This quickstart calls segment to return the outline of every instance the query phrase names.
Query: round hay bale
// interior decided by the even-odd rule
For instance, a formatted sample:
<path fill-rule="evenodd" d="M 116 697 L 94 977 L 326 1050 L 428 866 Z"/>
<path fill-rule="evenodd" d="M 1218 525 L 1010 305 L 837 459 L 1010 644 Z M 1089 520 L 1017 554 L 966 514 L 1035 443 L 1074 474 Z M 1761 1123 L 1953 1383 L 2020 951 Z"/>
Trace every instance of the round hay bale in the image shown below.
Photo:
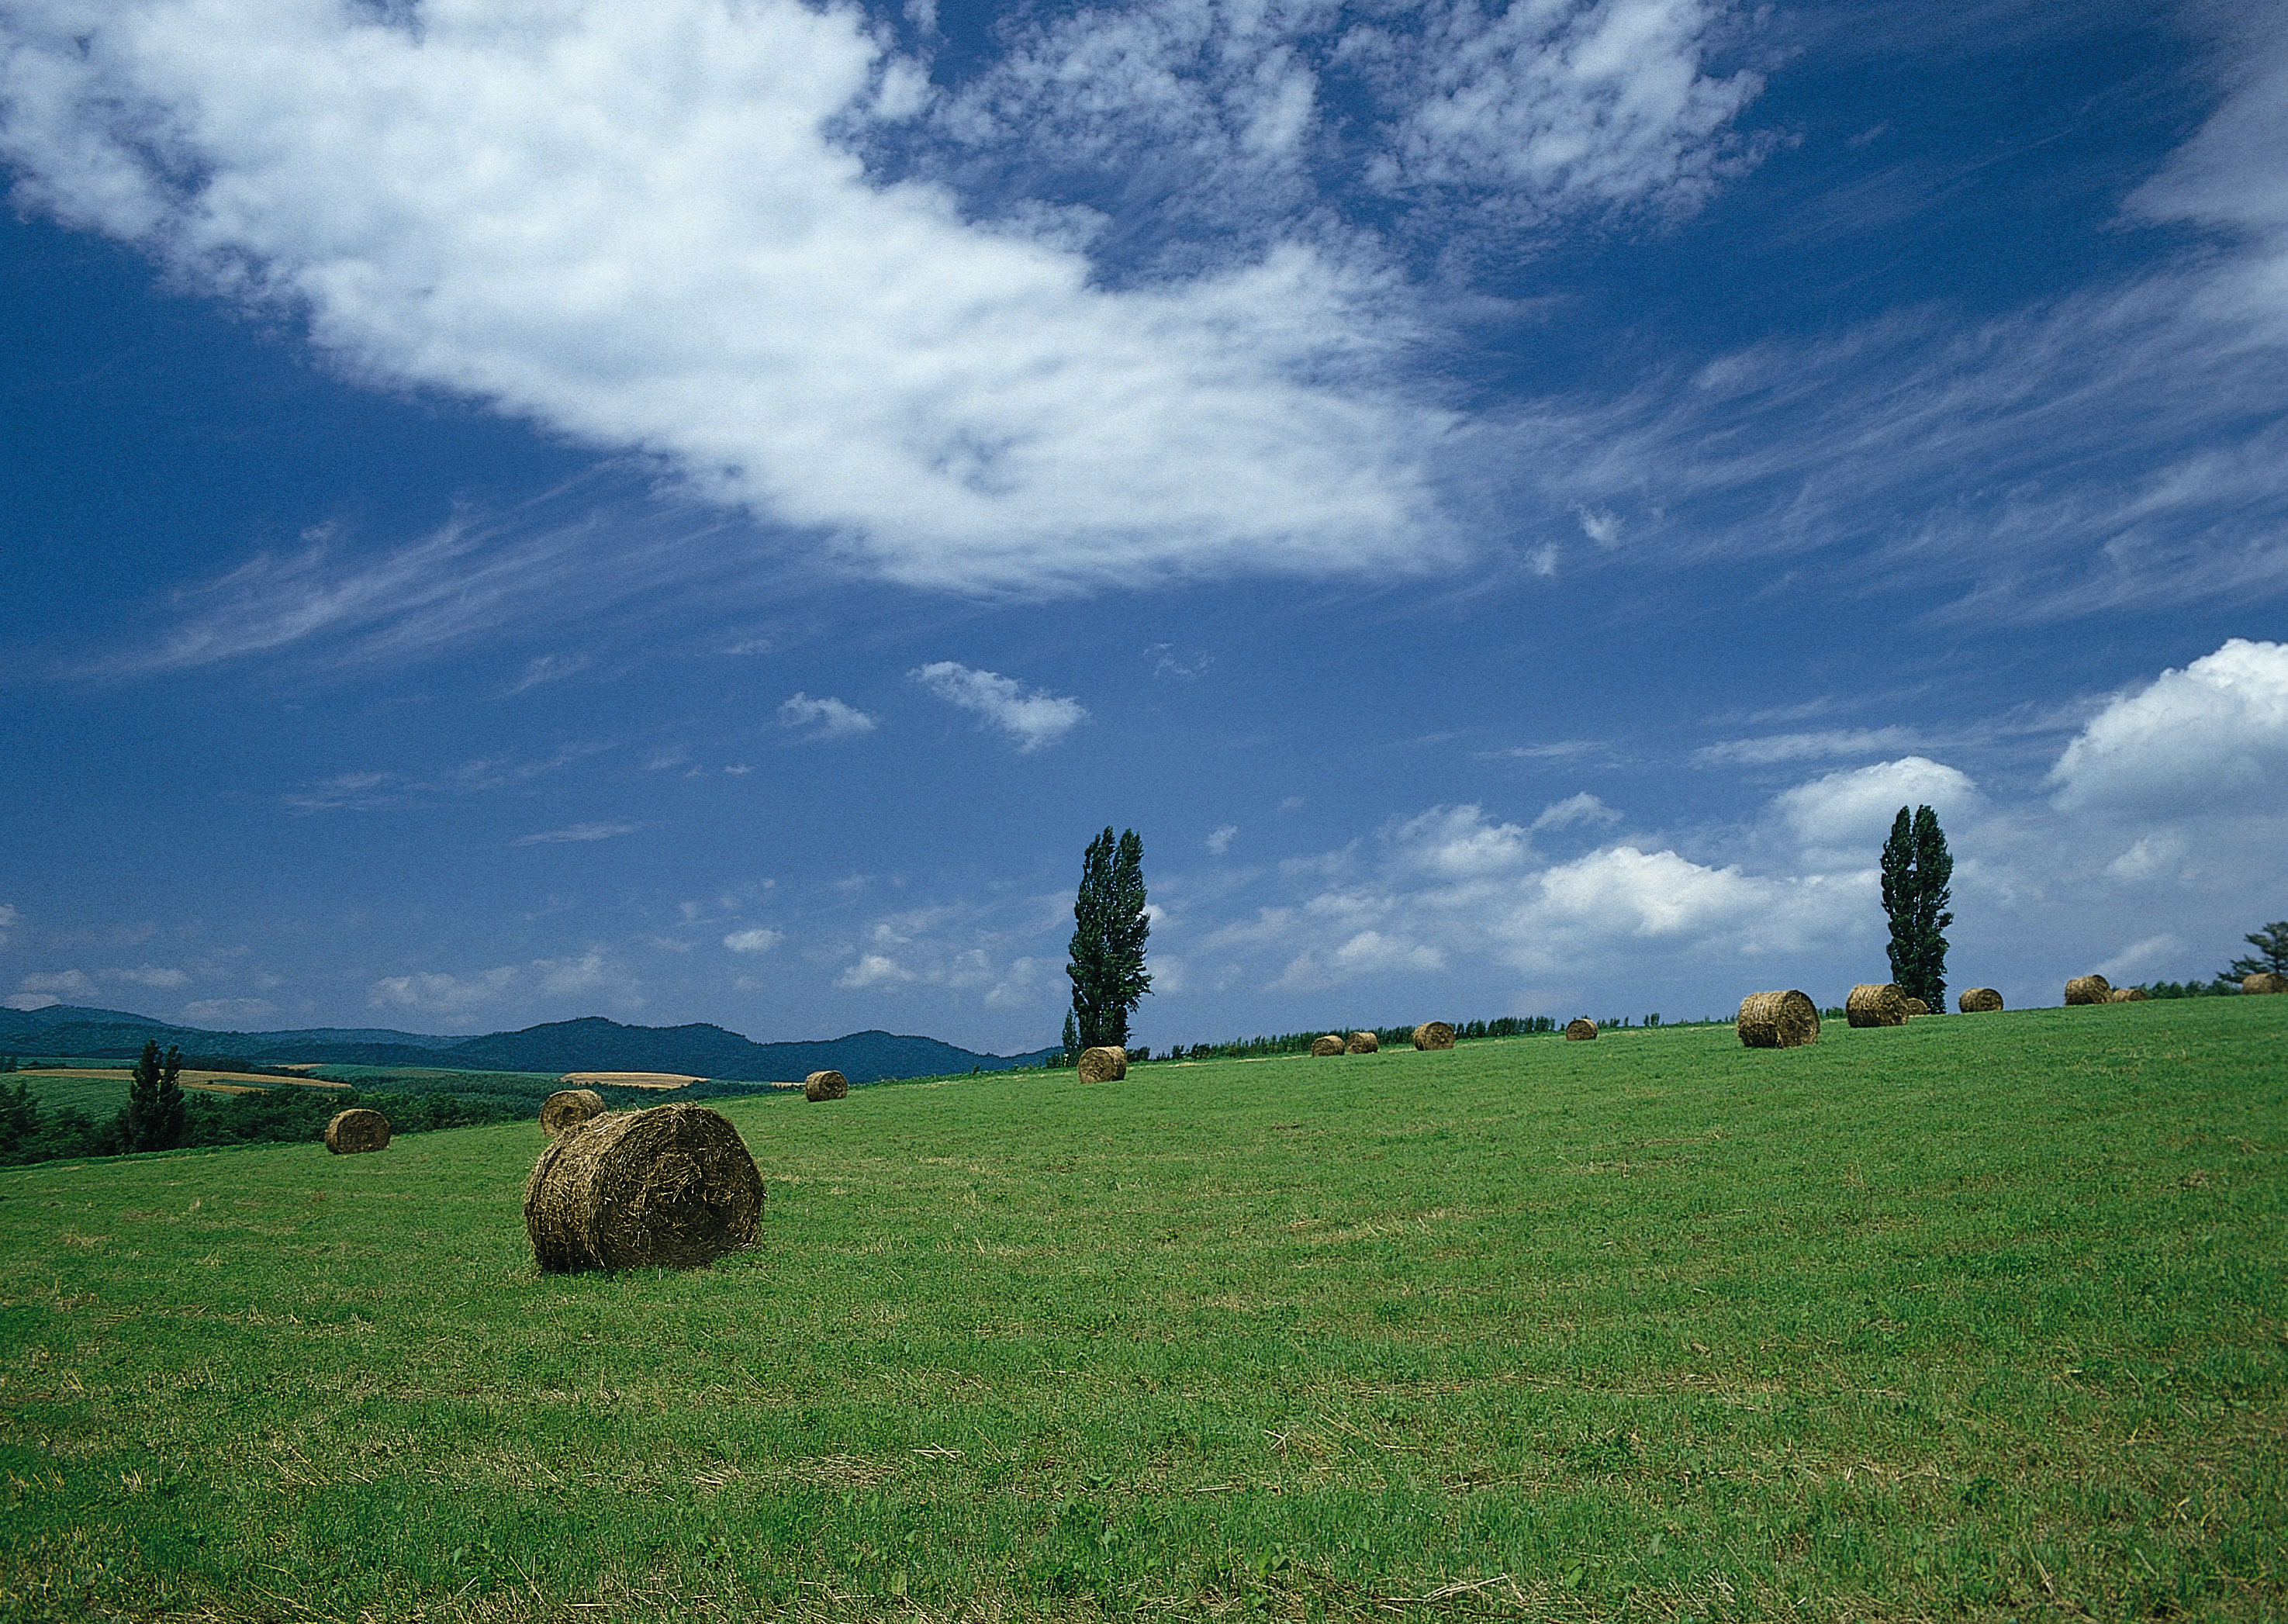
<path fill-rule="evenodd" d="M 1309 1052 L 1314 1057 L 1340 1056 L 1346 1052 L 1346 1040 L 1340 1034 L 1331 1034 L 1314 1039 Z"/>
<path fill-rule="evenodd" d="M 846 1076 L 838 1070 L 830 1069 L 814 1072 L 806 1077 L 804 1087 L 805 1100 L 814 1103 L 846 1098 L 849 1092 L 849 1084 Z"/>
<path fill-rule="evenodd" d="M 1904 1001 L 1906 1013 L 1909 1018 L 1926 1016 L 1932 1013 L 1930 1007 L 1921 999 L 1915 997 L 1908 997 Z"/>
<path fill-rule="evenodd" d="M 1783 1048 L 1803 1046 L 1817 1042 L 1820 1029 L 1819 1011 L 1809 997 L 1799 990 L 1777 990 L 1751 994 L 1742 1001 L 1736 1026 L 1741 1042 L 1746 1047 Z"/>
<path fill-rule="evenodd" d="M 1125 1079 L 1128 1058 L 1124 1049 L 1117 1046 L 1087 1048 L 1081 1052 L 1076 1067 L 1081 1081 L 1092 1083 Z"/>
<path fill-rule="evenodd" d="M 1442 1050 L 1453 1049 L 1456 1042 L 1455 1027 L 1441 1020 L 1421 1024 L 1412 1030 L 1411 1040 L 1416 1050 Z"/>
<path fill-rule="evenodd" d="M 1599 1035 L 1599 1029 L 1595 1022 L 1588 1018 L 1577 1018 L 1567 1024 L 1563 1033 L 1565 1040 L 1570 1042 L 1593 1041 Z"/>
<path fill-rule="evenodd" d="M 2148 1001 L 2148 995 L 2141 987 L 2131 986 L 2109 989 L 2106 1002 L 2116 1003 Z"/>
<path fill-rule="evenodd" d="M 386 1150 L 392 1137 L 391 1126 L 384 1113 L 369 1108 L 355 1107 L 338 1113 L 328 1123 L 322 1138 L 330 1152 L 336 1154 L 361 1153 Z"/>
<path fill-rule="evenodd" d="M 2242 984 L 2242 990 L 2244 994 L 2288 994 L 2288 976 L 2270 971 L 2260 971 L 2244 978 Z"/>
<path fill-rule="evenodd" d="M 550 1095 L 544 1103 L 539 1121 L 544 1129 L 552 1139 L 580 1127 L 592 1118 L 605 1113 L 606 1105 L 600 1096 L 591 1089 L 560 1090 Z"/>
<path fill-rule="evenodd" d="M 1907 1000 L 1895 983 L 1862 984 L 1853 986 L 1846 1003 L 1847 1024 L 1853 1027 L 1884 1027 L 1903 1025 L 1908 1017 Z"/>
<path fill-rule="evenodd" d="M 1958 1006 L 1962 1013 L 2001 1011 L 2005 1007 L 2004 1001 L 1998 991 L 1987 987 L 1974 987 L 1964 990 L 1958 996 Z"/>
<path fill-rule="evenodd" d="M 1370 1031 L 1359 1031 L 1350 1034 L 1346 1044 L 1346 1052 L 1355 1054 L 1369 1054 L 1378 1053 L 1379 1043 L 1378 1034 Z"/>
<path fill-rule="evenodd" d="M 544 1271 L 701 1265 L 753 1243 L 765 1200 L 764 1183 L 739 1134 L 728 1121 L 703 1105 L 679 1104 L 630 1113 L 608 1113 L 554 1141 L 536 1164 L 525 1194 L 524 1213 L 536 1259 Z"/>
<path fill-rule="evenodd" d="M 2069 979 L 2064 986 L 2064 1003 L 2069 1006 L 2106 1003 L 2109 1001 L 2110 985 L 2103 976 L 2094 974 Z"/>

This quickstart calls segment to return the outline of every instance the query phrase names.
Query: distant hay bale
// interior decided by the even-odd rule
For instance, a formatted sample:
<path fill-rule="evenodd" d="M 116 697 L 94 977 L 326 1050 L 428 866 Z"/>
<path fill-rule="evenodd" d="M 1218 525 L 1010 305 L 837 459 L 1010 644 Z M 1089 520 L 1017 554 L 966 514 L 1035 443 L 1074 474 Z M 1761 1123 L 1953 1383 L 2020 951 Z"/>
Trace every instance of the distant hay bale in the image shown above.
<path fill-rule="evenodd" d="M 1854 986 L 1846 1001 L 1847 1024 L 1854 1028 L 1894 1026 L 1903 1024 L 1909 1014 L 1905 995 L 1895 983 L 1862 984 Z"/>
<path fill-rule="evenodd" d="M 1450 1024 L 1442 1021 L 1433 1021 L 1419 1025 L 1412 1030 L 1411 1040 L 1416 1050 L 1442 1050 L 1453 1049 L 1456 1042 L 1455 1029 Z"/>
<path fill-rule="evenodd" d="M 1346 1044 L 1346 1052 L 1355 1054 L 1369 1054 L 1378 1053 L 1378 1034 L 1370 1031 L 1359 1031 L 1350 1034 Z"/>
<path fill-rule="evenodd" d="M 2244 994 L 2288 994 L 2288 976 L 2270 971 L 2260 971 L 2244 978 L 2242 984 L 2242 990 Z"/>
<path fill-rule="evenodd" d="M 1930 1015 L 1932 1012 L 1927 1003 L 1917 997 L 1909 997 L 1904 1000 L 1906 1013 L 1910 1018 Z"/>
<path fill-rule="evenodd" d="M 2148 1001 L 2148 995 L 2141 988 L 2133 986 L 2109 989 L 2105 1002 L 2116 1003 Z"/>
<path fill-rule="evenodd" d="M 322 1136 L 327 1148 L 334 1154 L 361 1153 L 385 1150 L 393 1134 L 387 1119 L 381 1112 L 359 1106 L 338 1113 L 329 1122 Z"/>
<path fill-rule="evenodd" d="M 1124 1079 L 1127 1068 L 1127 1056 L 1124 1049 L 1117 1046 L 1087 1048 L 1083 1050 L 1078 1059 L 1077 1071 L 1081 1081 L 1092 1083 Z"/>
<path fill-rule="evenodd" d="M 1347 1051 L 1346 1041 L 1341 1035 L 1331 1034 L 1314 1039 L 1309 1052 L 1314 1057 L 1341 1056 Z"/>
<path fill-rule="evenodd" d="M 550 1095 L 544 1103 L 540 1116 L 540 1125 L 552 1139 L 579 1127 L 592 1118 L 603 1114 L 607 1107 L 600 1096 L 592 1089 L 561 1089 Z"/>
<path fill-rule="evenodd" d="M 765 1200 L 763 1181 L 739 1134 L 727 1120 L 704 1105 L 680 1103 L 635 1113 L 607 1114 L 554 1141 L 536 1163 L 525 1194 L 524 1213 L 536 1259 L 544 1271 L 701 1265 L 753 1243 Z"/>
<path fill-rule="evenodd" d="M 1966 988 L 1959 995 L 1958 1004 L 1959 1011 L 1964 1013 L 2001 1011 L 2005 1007 L 2004 1001 L 1998 990 L 1988 987 Z"/>
<path fill-rule="evenodd" d="M 2106 1003 L 2109 1002 L 2110 986 L 2104 976 L 2093 974 L 2068 979 L 2064 987 L 2064 1003 L 2069 1006 Z"/>
<path fill-rule="evenodd" d="M 1744 999 L 1737 1016 L 1736 1031 L 1744 1046 L 1783 1049 L 1815 1043 L 1820 1034 L 1819 1010 L 1807 994 L 1796 989 L 1752 993 Z"/>
<path fill-rule="evenodd" d="M 1599 1029 L 1595 1022 L 1588 1018 L 1577 1018 L 1567 1025 L 1562 1034 L 1568 1042 L 1592 1041 L 1598 1036 Z"/>
<path fill-rule="evenodd" d="M 806 1077 L 804 1086 L 805 1099 L 812 1103 L 842 1099 L 847 1097 L 850 1086 L 846 1076 L 838 1070 L 828 1069 L 812 1073 Z"/>

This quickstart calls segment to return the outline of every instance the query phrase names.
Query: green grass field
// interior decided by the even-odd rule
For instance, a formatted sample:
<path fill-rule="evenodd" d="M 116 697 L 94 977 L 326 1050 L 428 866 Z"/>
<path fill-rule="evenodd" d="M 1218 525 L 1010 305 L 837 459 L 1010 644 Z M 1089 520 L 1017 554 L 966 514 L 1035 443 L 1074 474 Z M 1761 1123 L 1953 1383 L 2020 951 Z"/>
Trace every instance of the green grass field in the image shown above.
<path fill-rule="evenodd" d="M 1036 1071 L 868 1088 L 831 1106 L 781 1095 L 725 1103 L 770 1181 L 761 1246 L 705 1271 L 540 1278 L 528 1263 L 519 1198 L 541 1138 L 530 1125 L 421 1134 L 378 1155 L 331 1159 L 314 1145 L 0 1172 L 0 1613 L 11 1618 L 330 1619 L 1434 1617 L 1906 1619 L 2009 1615 L 2280 1618 L 2288 1609 L 2288 999 L 2220 999 L 1936 1019 L 1755 1053 L 1705 1027 L 1484 1042 L 1447 1053 L 1140 1066 L 1120 1085 Z"/>

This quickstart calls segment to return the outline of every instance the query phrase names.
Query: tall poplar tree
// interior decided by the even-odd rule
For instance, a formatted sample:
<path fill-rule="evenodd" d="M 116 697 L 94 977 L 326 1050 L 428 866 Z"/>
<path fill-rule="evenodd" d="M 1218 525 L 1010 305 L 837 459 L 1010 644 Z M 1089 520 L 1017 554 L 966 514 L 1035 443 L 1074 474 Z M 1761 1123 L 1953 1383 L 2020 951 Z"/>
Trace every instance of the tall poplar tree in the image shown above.
<path fill-rule="evenodd" d="M 1924 804 L 1911 811 L 1903 805 L 1881 852 L 1881 897 L 1890 924 L 1889 958 L 1893 979 L 1907 997 L 1921 999 L 1934 1013 L 1944 1010 L 1947 941 L 1944 932 L 1955 918 L 1946 908 L 1950 899 L 1951 856 L 1934 810 Z"/>
<path fill-rule="evenodd" d="M 131 1073 L 128 1101 L 118 1121 L 123 1148 L 132 1152 L 176 1148 L 182 1140 L 186 1115 L 185 1094 L 179 1081 L 182 1061 L 179 1047 L 171 1047 L 162 1059 L 156 1040 L 148 1040 Z"/>
<path fill-rule="evenodd" d="M 1116 839 L 1109 826 L 1086 849 L 1074 909 L 1076 928 L 1070 942 L 1068 972 L 1073 989 L 1071 1008 L 1080 1047 L 1127 1046 L 1129 1018 L 1151 986 L 1144 954 L 1149 929 L 1140 837 L 1130 828 Z"/>

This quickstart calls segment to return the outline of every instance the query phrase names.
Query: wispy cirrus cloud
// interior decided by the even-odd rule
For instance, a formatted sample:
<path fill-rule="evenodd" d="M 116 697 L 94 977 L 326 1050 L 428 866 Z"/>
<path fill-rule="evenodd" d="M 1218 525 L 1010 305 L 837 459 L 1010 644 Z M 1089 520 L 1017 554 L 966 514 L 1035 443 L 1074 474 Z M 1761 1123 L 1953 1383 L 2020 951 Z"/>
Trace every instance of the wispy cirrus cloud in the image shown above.
<path fill-rule="evenodd" d="M 640 823 L 630 821 L 594 821 L 576 824 L 516 837 L 509 843 L 512 846 L 523 847 L 547 844 L 592 843 L 614 838 L 636 832 L 643 827 Z"/>

